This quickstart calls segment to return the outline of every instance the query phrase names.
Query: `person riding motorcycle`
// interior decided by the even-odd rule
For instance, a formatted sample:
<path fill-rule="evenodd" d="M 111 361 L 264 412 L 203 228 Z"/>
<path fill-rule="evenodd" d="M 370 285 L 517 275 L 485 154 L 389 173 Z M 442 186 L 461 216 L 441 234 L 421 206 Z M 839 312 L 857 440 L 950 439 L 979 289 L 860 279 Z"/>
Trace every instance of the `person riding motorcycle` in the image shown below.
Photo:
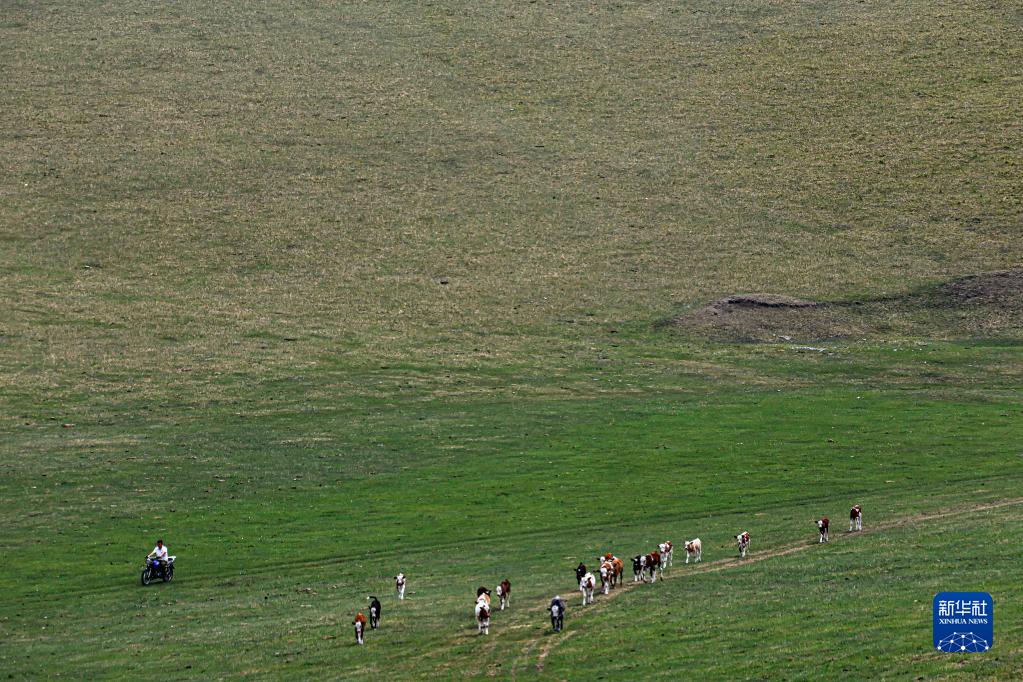
<path fill-rule="evenodd" d="M 161 570 L 166 572 L 168 564 L 168 557 L 169 555 L 167 547 L 163 543 L 163 539 L 158 539 L 152 552 L 147 555 L 147 559 L 154 558 L 160 563 Z"/>
<path fill-rule="evenodd" d="M 556 604 L 559 608 L 560 615 L 564 615 L 566 610 L 565 603 L 559 595 L 555 595 L 551 601 L 549 607 L 550 611 Z"/>

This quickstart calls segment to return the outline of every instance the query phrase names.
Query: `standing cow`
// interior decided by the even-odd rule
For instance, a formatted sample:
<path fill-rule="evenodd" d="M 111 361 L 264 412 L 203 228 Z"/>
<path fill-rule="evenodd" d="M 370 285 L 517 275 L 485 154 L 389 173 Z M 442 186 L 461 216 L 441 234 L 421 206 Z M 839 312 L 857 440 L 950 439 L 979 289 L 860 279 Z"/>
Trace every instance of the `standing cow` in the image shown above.
<path fill-rule="evenodd" d="M 370 604 L 369 610 L 370 612 L 369 621 L 371 629 L 375 629 L 378 628 L 381 614 L 381 604 L 376 596 L 369 596 Z"/>
<path fill-rule="evenodd" d="M 356 640 L 357 645 L 363 645 L 364 641 L 363 637 L 366 618 L 364 614 L 360 612 L 358 612 L 353 622 Z"/>
<path fill-rule="evenodd" d="M 477 620 L 479 634 L 484 635 L 489 635 L 490 615 L 490 609 L 489 600 L 485 598 L 487 595 L 480 595 L 477 599 L 475 607 L 475 616 Z"/>
<path fill-rule="evenodd" d="M 623 579 L 624 573 L 624 564 L 622 560 L 616 556 L 612 556 L 611 561 L 613 569 L 613 574 L 612 587 L 616 587 Z"/>
<path fill-rule="evenodd" d="M 660 572 L 663 578 L 663 565 L 661 561 L 661 556 L 659 551 L 655 550 L 652 552 L 644 556 L 643 563 L 644 568 L 648 571 L 651 583 L 656 582 L 658 572 Z"/>
<path fill-rule="evenodd" d="M 649 573 L 651 583 L 656 582 L 658 572 L 663 578 L 663 565 L 660 552 L 655 550 L 645 556 L 645 566 Z"/>
<path fill-rule="evenodd" d="M 580 563 L 575 570 L 576 581 L 579 581 L 587 572 L 587 568 L 584 563 Z"/>
<path fill-rule="evenodd" d="M 402 573 L 400 573 L 395 576 L 395 582 L 396 592 L 399 600 L 403 600 L 404 598 L 406 586 L 406 576 Z"/>
<path fill-rule="evenodd" d="M 496 589 L 500 602 L 500 609 L 503 610 L 510 604 L 510 598 L 511 584 L 506 578 L 498 585 Z"/>
<path fill-rule="evenodd" d="M 645 581 L 643 574 L 645 566 L 645 555 L 637 555 L 632 558 L 632 560 L 634 575 L 634 582 Z"/>
<path fill-rule="evenodd" d="M 671 567 L 673 564 L 673 543 L 669 540 L 659 544 L 659 550 L 661 554 L 662 562 L 662 567 Z"/>
<path fill-rule="evenodd" d="M 862 512 L 860 504 L 855 504 L 850 511 L 850 532 L 862 530 Z"/>
<path fill-rule="evenodd" d="M 611 586 L 612 588 L 616 587 L 623 577 L 624 571 L 624 564 L 621 559 L 609 552 L 597 558 L 602 563 L 608 562 L 612 566 L 611 575 Z"/>
<path fill-rule="evenodd" d="M 594 600 L 593 595 L 596 581 L 592 573 L 587 572 L 580 580 L 579 587 L 583 597 L 583 605 L 592 604 Z"/>
<path fill-rule="evenodd" d="M 736 536 L 737 543 L 739 551 L 739 557 L 744 559 L 747 555 L 750 542 L 750 535 L 748 531 L 745 531 Z"/>
<path fill-rule="evenodd" d="M 694 558 L 694 563 L 702 561 L 702 544 L 700 538 L 696 538 L 685 543 L 686 555 L 686 564 L 689 564 L 690 557 Z"/>
<path fill-rule="evenodd" d="M 610 561 L 603 561 L 600 566 L 600 577 L 602 590 L 603 594 L 608 595 L 613 584 L 614 576 L 614 571 L 613 566 Z"/>
<path fill-rule="evenodd" d="M 819 544 L 829 542 L 829 520 L 827 517 L 823 517 L 816 522 L 819 532 Z"/>

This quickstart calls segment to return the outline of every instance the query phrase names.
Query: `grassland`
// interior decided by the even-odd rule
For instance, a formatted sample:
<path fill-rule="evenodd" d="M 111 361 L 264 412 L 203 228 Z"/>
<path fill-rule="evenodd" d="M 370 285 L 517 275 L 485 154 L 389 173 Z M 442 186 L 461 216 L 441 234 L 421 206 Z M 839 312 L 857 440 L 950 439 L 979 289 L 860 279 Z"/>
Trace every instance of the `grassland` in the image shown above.
<path fill-rule="evenodd" d="M 994 301 L 961 315 L 920 307 L 920 294 L 962 275 L 1020 267 L 1023 15 L 1007 5 L 975 2 L 695 3 L 255 3 L 5 3 L 0 32 L 0 433 L 0 671 L 16 678 L 139 676 L 158 666 L 175 677 L 456 677 L 507 673 L 573 679 L 693 678 L 889 678 L 1018 679 L 1023 672 L 1019 537 L 1021 480 L 1021 306 Z M 565 638 L 548 634 L 540 608 L 553 592 L 571 590 L 571 568 L 607 549 L 627 556 L 668 537 L 701 536 L 708 562 L 724 561 L 729 536 L 749 527 L 758 553 L 804 548 L 821 513 L 839 521 L 853 500 L 865 504 L 869 533 L 739 566 L 720 562 L 571 611 Z M 655 323 L 730 293 L 756 290 L 825 301 L 865 298 L 886 302 L 857 332 L 807 349 L 796 343 L 748 344 L 660 327 Z M 986 589 L 997 599 L 996 650 L 962 659 L 930 653 L 929 598 L 942 589 Z M 472 591 L 508 576 L 515 585 L 513 611 L 497 616 L 490 639 L 472 636 Z M 173 585 L 137 588 L 138 561 L 159 534 L 182 559 Z M 370 593 L 385 598 L 384 628 L 361 649 L 349 644 L 348 622 Z M 400 569 L 411 575 L 410 599 L 397 606 L 387 579 Z"/>

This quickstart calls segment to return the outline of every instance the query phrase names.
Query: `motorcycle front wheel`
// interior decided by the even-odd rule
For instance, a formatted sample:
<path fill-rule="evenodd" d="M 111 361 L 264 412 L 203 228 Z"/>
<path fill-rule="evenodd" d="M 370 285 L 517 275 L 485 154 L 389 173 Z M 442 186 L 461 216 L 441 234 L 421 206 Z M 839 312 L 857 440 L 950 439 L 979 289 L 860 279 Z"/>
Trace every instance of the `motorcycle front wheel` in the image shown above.
<path fill-rule="evenodd" d="M 149 585 L 152 580 L 152 573 L 151 569 L 147 567 L 141 574 L 141 585 L 145 586 Z"/>

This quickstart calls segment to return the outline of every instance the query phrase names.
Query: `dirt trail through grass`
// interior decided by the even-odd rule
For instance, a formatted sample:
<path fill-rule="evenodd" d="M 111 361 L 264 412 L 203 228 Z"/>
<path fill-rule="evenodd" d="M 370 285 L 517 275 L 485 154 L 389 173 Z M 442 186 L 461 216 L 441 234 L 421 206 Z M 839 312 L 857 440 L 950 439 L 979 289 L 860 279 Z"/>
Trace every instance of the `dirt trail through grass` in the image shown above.
<path fill-rule="evenodd" d="M 926 512 L 900 517 L 872 526 L 866 526 L 862 531 L 837 533 L 834 540 L 841 541 L 850 540 L 859 536 L 873 534 L 935 520 L 1023 504 L 1023 498 L 1011 498 L 981 504 L 959 507 L 933 512 Z M 801 542 L 801 543 L 754 552 L 745 559 L 736 557 L 699 564 L 687 570 L 685 574 L 666 575 L 658 580 L 671 580 L 684 575 L 722 571 L 807 550 L 817 546 L 819 542 Z M 601 595 L 601 599 L 586 609 L 585 614 L 590 616 L 601 611 L 618 596 L 646 583 L 627 582 L 607 595 Z M 535 665 L 536 671 L 543 671 L 546 660 L 553 650 L 571 635 L 573 631 L 562 637 L 553 639 L 541 646 Z M 548 633 L 544 630 L 535 635 L 521 650 L 522 654 L 516 662 L 514 670 L 528 669 L 528 660 L 521 665 L 522 656 L 527 656 Z M 534 606 L 526 612 L 537 612 L 545 610 Z"/>

